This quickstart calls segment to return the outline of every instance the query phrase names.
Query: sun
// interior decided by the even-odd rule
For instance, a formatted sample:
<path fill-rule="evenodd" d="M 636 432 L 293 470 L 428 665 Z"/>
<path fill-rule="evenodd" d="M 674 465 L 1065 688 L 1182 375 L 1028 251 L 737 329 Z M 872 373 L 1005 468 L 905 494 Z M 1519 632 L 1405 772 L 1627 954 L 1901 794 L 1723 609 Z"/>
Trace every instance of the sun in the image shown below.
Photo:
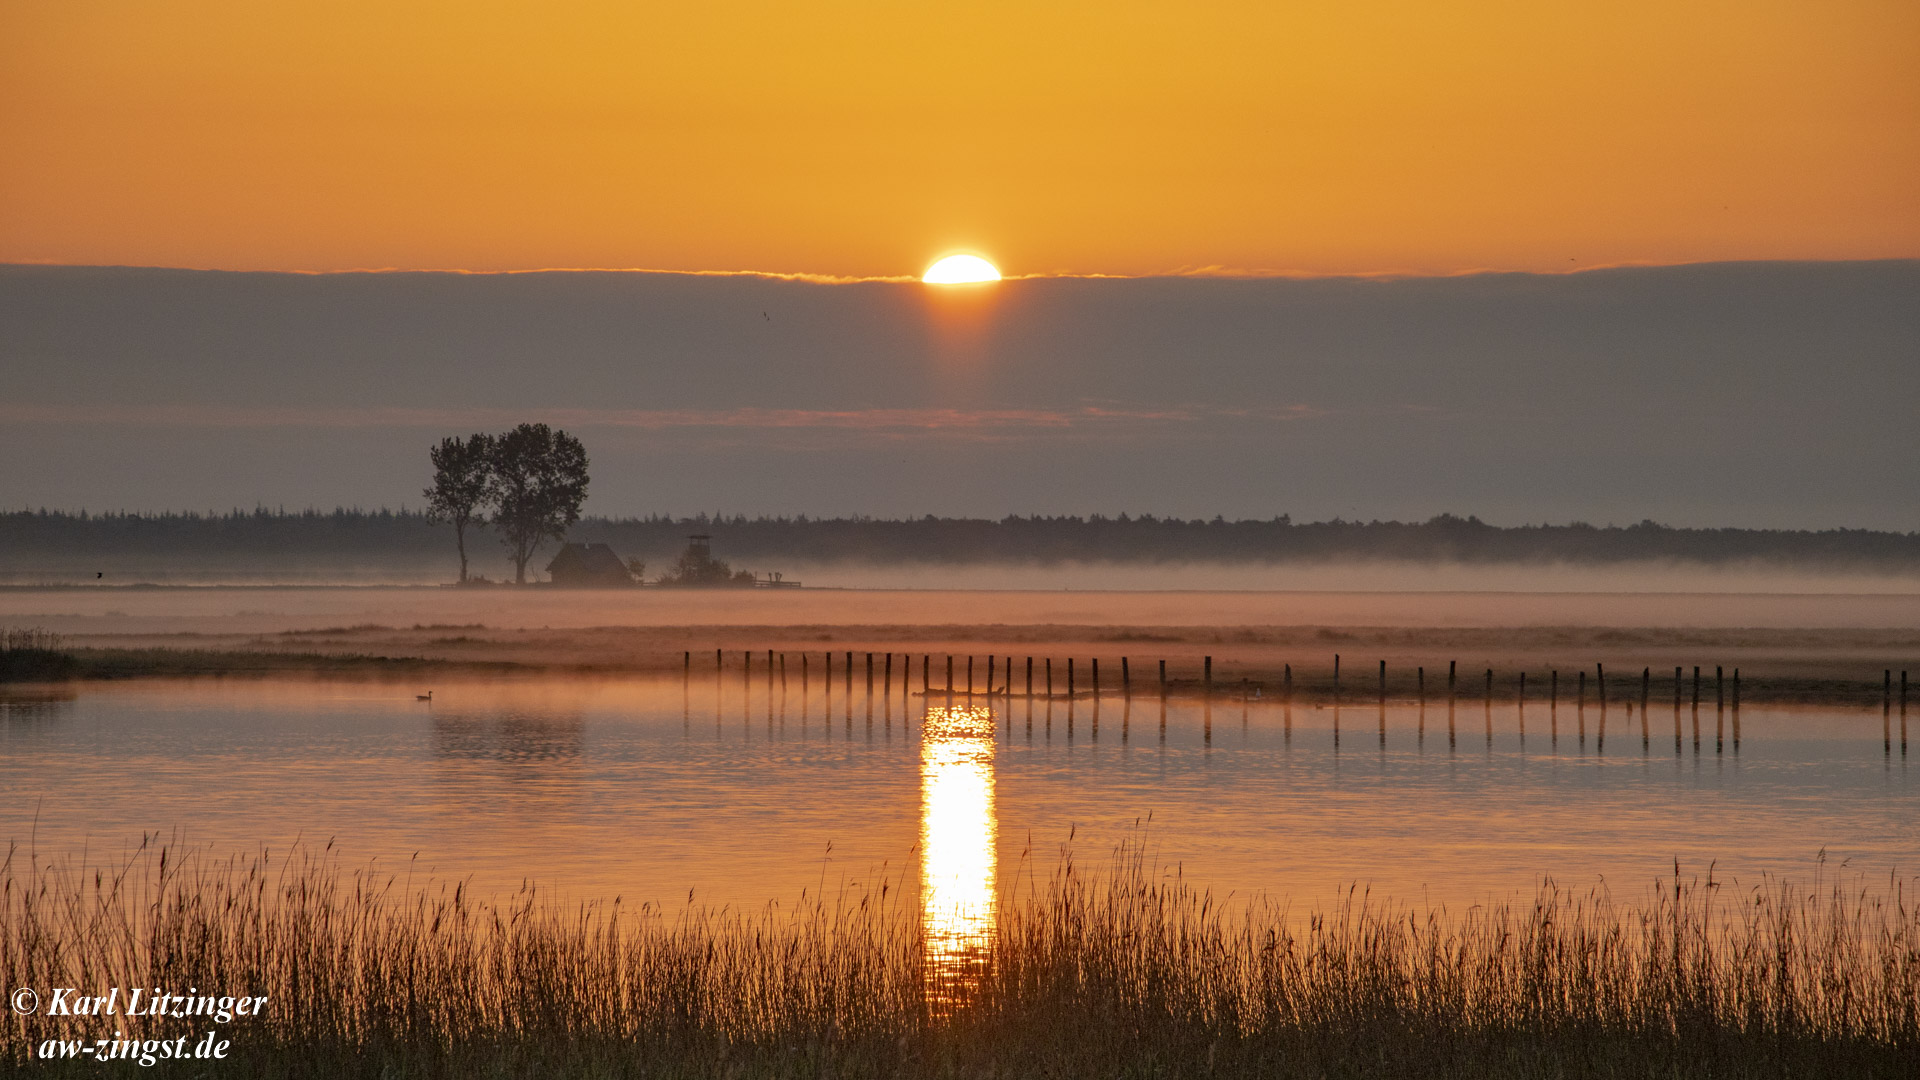
<path fill-rule="evenodd" d="M 922 279 L 924 283 L 946 285 L 994 282 L 1001 280 L 1002 275 L 992 263 L 981 257 L 970 254 L 955 254 L 940 258 L 927 269 Z"/>

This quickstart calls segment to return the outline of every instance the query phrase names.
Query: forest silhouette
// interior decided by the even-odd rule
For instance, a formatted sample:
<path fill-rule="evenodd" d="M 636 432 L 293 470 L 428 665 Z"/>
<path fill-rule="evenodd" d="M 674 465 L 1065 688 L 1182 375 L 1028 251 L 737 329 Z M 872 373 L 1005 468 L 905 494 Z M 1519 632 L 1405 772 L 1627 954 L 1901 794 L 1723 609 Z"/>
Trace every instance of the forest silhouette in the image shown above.
<path fill-rule="evenodd" d="M 912 519 L 779 517 L 701 516 L 583 517 L 566 530 L 568 542 L 609 544 L 623 555 L 664 563 L 682 553 L 689 533 L 712 535 L 714 548 L 734 559 L 800 562 L 997 564 L 1238 562 L 1243 563 L 1350 560 L 1592 564 L 1671 560 L 1711 564 L 1759 562 L 1808 567 L 1903 571 L 1920 568 L 1920 534 L 1853 529 L 1795 530 L 1672 527 L 1648 521 L 1626 526 L 1584 524 L 1496 526 L 1472 517 L 1441 515 L 1422 522 L 1375 521 L 1207 520 L 1122 515 L 1005 517 L 996 520 L 926 516 Z M 453 556 L 453 526 L 412 510 L 289 511 L 262 508 L 218 513 L 100 513 L 36 510 L 0 513 L 0 557 L 15 565 L 133 556 L 215 562 L 222 558 L 277 558 L 294 567 L 304 559 L 379 561 Z M 489 528 L 469 525 L 469 531 L 491 536 Z"/>

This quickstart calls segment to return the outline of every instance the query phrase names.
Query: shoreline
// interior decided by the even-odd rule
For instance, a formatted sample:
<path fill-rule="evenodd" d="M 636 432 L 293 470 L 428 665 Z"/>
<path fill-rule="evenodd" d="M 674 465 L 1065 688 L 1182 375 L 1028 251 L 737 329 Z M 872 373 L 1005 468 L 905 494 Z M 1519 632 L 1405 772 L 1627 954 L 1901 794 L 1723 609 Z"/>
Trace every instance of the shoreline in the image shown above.
<path fill-rule="evenodd" d="M 826 677 L 855 696 L 907 692 L 932 699 L 948 696 L 947 657 L 953 657 L 952 696 L 1006 700 L 1211 701 L 1363 708 L 1384 705 L 1516 705 L 1657 709 L 1790 705 L 1911 708 L 1920 635 L 1871 631 L 1637 631 L 1520 628 L 1431 630 L 1397 627 L 1333 631 L 1328 628 L 988 626 L 904 627 L 602 627 L 583 630 L 491 630 L 482 625 L 394 627 L 363 625 L 264 635 L 209 634 L 71 635 L 38 666 L 0 667 L 0 685 L 97 683 L 147 678 L 390 678 L 427 676 L 524 679 L 567 677 L 739 679 L 796 693 Z"/>

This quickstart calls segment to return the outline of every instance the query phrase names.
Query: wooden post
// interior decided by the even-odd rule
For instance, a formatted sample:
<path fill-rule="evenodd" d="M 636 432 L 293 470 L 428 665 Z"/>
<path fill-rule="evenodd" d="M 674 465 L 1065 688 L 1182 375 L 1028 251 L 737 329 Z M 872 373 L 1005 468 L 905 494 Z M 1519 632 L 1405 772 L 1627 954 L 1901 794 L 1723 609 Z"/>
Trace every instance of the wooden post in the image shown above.
<path fill-rule="evenodd" d="M 1725 709 L 1717 706 L 1716 711 L 1716 753 L 1722 752 L 1724 748 L 1725 720 Z"/>
<path fill-rule="evenodd" d="M 1585 725 L 1584 705 L 1585 689 L 1585 673 L 1582 669 L 1578 674 L 1578 692 L 1576 704 L 1577 732 L 1582 746 L 1584 749 Z"/>
<path fill-rule="evenodd" d="M 1597 740 L 1597 748 L 1600 753 L 1604 753 L 1604 741 L 1606 729 L 1607 716 L 1606 701 L 1604 689 L 1604 674 L 1603 669 L 1597 671 L 1597 680 L 1599 695 L 1599 710 Z"/>
<path fill-rule="evenodd" d="M 997 658 L 990 653 L 988 666 L 986 691 L 989 695 L 993 694 L 995 677 L 997 668 Z"/>
<path fill-rule="evenodd" d="M 922 677 L 923 684 L 922 689 L 923 696 L 930 691 L 930 684 L 929 673 L 931 654 L 923 654 Z"/>
<path fill-rule="evenodd" d="M 1526 690 L 1526 673 L 1524 669 L 1519 673 L 1518 684 L 1518 692 L 1517 703 L 1520 708 L 1524 710 Z"/>
<path fill-rule="evenodd" d="M 1336 653 L 1333 658 L 1333 702 L 1337 710 L 1340 704 L 1340 655 Z"/>
<path fill-rule="evenodd" d="M 1451 707 L 1455 700 L 1457 661 L 1450 661 L 1447 682 L 1448 702 Z"/>
<path fill-rule="evenodd" d="M 967 674 L 966 693 L 970 696 L 974 690 L 974 657 L 970 654 L 967 658 L 966 676 Z"/>
<path fill-rule="evenodd" d="M 803 650 L 801 654 L 802 686 L 803 698 L 808 693 L 810 680 L 809 665 L 809 658 L 807 653 Z"/>
<path fill-rule="evenodd" d="M 1557 709 L 1557 669 L 1552 669 L 1550 676 L 1550 709 Z"/>
<path fill-rule="evenodd" d="M 716 648 L 716 672 L 724 670 L 723 654 L 722 649 Z"/>
<path fill-rule="evenodd" d="M 1716 666 L 1715 690 L 1716 694 L 1716 709 L 1724 708 L 1724 667 Z"/>
<path fill-rule="evenodd" d="M 1738 753 L 1741 737 L 1740 715 L 1739 668 L 1735 667 L 1733 674 L 1731 699 L 1732 713 L 1733 742 L 1736 754 Z"/>
<path fill-rule="evenodd" d="M 1045 671 L 1046 695 L 1050 701 L 1054 694 L 1053 685 L 1053 671 L 1050 657 L 1045 659 Z"/>
<path fill-rule="evenodd" d="M 1694 692 L 1690 710 L 1692 730 L 1692 746 L 1697 756 L 1700 749 L 1700 739 L 1699 698 L 1698 690 L 1699 682 L 1699 670 L 1697 665 L 1694 669 L 1694 677 L 1693 686 Z"/>
<path fill-rule="evenodd" d="M 874 673 L 873 654 L 869 652 L 865 654 L 865 662 L 866 666 L 865 675 L 866 694 L 870 697 L 871 695 Z"/>
<path fill-rule="evenodd" d="M 684 653 L 683 679 L 690 679 L 691 657 L 691 653 L 689 649 Z"/>
<path fill-rule="evenodd" d="M 1647 684 L 1650 679 L 1650 668 L 1643 672 L 1643 692 L 1640 707 L 1640 714 L 1642 731 L 1643 753 L 1650 747 L 1650 738 L 1649 719 L 1647 711 L 1647 701 L 1648 695 Z"/>
<path fill-rule="evenodd" d="M 1379 699 L 1379 704 L 1384 706 L 1386 702 L 1386 662 L 1382 659 L 1379 663 L 1379 685 L 1378 689 Z"/>
<path fill-rule="evenodd" d="M 1491 748 L 1492 738 L 1492 724 L 1491 703 L 1493 684 L 1493 671 L 1490 667 L 1485 673 L 1485 695 L 1483 705 L 1486 743 Z"/>
<path fill-rule="evenodd" d="M 1121 658 L 1123 689 L 1123 698 L 1130 698 L 1131 691 L 1130 686 L 1130 669 L 1129 658 L 1123 655 Z"/>
<path fill-rule="evenodd" d="M 1166 662 L 1163 658 L 1158 661 L 1159 683 L 1159 696 L 1164 702 L 1168 693 L 1168 685 L 1166 673 Z"/>
<path fill-rule="evenodd" d="M 1675 666 L 1673 714 L 1675 733 L 1675 748 L 1676 756 L 1681 755 L 1683 748 L 1683 734 L 1681 713 L 1682 701 L 1683 668 Z"/>
<path fill-rule="evenodd" d="M 1283 665 L 1283 700 L 1289 707 L 1292 703 L 1292 696 L 1293 692 L 1290 663 Z"/>
<path fill-rule="evenodd" d="M 1891 707 L 1891 670 L 1887 669 L 1884 674 L 1883 691 L 1883 711 L 1890 711 Z"/>
<path fill-rule="evenodd" d="M 883 684 L 883 696 L 890 700 L 891 692 L 891 676 L 893 668 L 893 660 L 894 654 L 887 652 L 885 660 L 885 666 Z"/>
<path fill-rule="evenodd" d="M 1029 698 L 1033 695 L 1033 659 L 1030 655 L 1026 657 L 1026 693 Z"/>
<path fill-rule="evenodd" d="M 1604 665 L 1596 663 L 1598 701 L 1600 709 L 1605 712 L 1607 703 Z"/>
<path fill-rule="evenodd" d="M 1090 676 L 1091 682 L 1091 687 L 1093 695 L 1098 698 L 1100 690 L 1099 671 L 1098 659 L 1097 657 L 1090 660 L 1091 672 Z"/>
<path fill-rule="evenodd" d="M 845 654 L 844 683 L 846 697 L 850 701 L 852 687 L 853 669 L 853 652 L 849 649 Z"/>
<path fill-rule="evenodd" d="M 946 669 L 947 678 L 946 683 L 946 692 L 949 697 L 953 694 L 953 673 L 954 667 L 952 654 L 947 654 L 946 661 L 947 668 Z"/>
<path fill-rule="evenodd" d="M 1075 662 L 1073 658 L 1069 657 L 1067 661 L 1067 690 L 1070 701 L 1076 692 L 1076 683 Z"/>
<path fill-rule="evenodd" d="M 1210 701 L 1212 693 L 1212 658 L 1209 654 L 1204 660 L 1204 677 L 1203 694 L 1206 700 Z"/>
<path fill-rule="evenodd" d="M 1645 667 L 1643 673 L 1642 694 L 1640 704 L 1643 717 L 1648 707 L 1650 695 L 1650 667 Z"/>

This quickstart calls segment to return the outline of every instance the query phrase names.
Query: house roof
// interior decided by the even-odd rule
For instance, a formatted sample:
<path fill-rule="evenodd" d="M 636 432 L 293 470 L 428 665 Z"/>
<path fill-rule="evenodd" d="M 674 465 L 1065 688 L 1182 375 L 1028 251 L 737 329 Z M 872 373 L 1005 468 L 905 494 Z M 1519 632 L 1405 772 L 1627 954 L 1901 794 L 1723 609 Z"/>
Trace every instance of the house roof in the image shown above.
<path fill-rule="evenodd" d="M 546 568 L 549 573 L 627 574 L 627 568 L 607 543 L 584 544 L 568 543 L 563 546 Z"/>

